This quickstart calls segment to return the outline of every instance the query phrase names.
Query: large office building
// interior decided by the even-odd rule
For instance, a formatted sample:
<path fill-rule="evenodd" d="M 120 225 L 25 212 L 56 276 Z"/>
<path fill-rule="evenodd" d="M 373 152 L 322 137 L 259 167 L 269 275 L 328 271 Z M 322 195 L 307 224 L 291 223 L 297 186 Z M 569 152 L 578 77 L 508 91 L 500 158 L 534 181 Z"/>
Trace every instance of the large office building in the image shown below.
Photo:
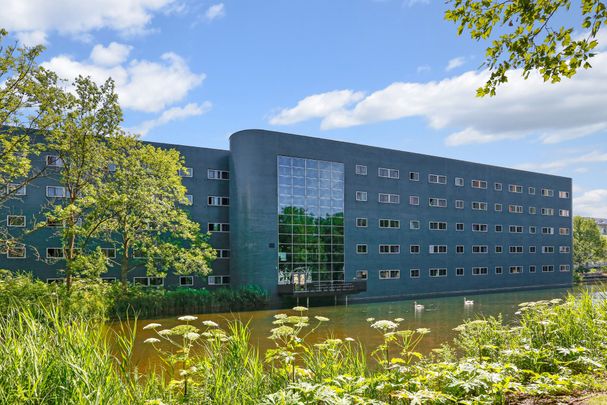
<path fill-rule="evenodd" d="M 143 269 L 132 272 L 133 281 L 147 285 L 177 285 L 210 288 L 256 284 L 267 290 L 273 298 L 323 296 L 348 297 L 353 300 L 406 298 L 422 296 L 568 286 L 572 283 L 571 179 L 567 178 L 400 151 L 262 130 L 244 130 L 230 136 L 230 151 L 165 144 L 154 145 L 180 150 L 189 169 L 183 173 L 183 184 L 189 189 L 191 217 L 211 233 L 210 242 L 218 252 L 212 274 L 205 278 L 167 275 L 166 279 L 146 277 Z M 43 178 L 27 187 L 19 198 L 7 206 L 7 224 L 28 225 L 47 201 L 62 194 L 51 178 Z M 9 253 L 0 259 L 0 268 L 32 270 L 38 277 L 52 281 L 61 278 L 61 261 L 48 264 L 23 251 L 23 257 L 12 257 Z M 42 229 L 30 235 L 28 243 L 36 247 L 41 256 L 56 254 L 58 246 L 51 236 L 52 230 Z M 52 162 L 54 157 L 41 155 L 40 164 Z M 118 277 L 118 268 L 109 271 L 104 277 Z M 111 256 L 113 247 L 103 246 Z"/>

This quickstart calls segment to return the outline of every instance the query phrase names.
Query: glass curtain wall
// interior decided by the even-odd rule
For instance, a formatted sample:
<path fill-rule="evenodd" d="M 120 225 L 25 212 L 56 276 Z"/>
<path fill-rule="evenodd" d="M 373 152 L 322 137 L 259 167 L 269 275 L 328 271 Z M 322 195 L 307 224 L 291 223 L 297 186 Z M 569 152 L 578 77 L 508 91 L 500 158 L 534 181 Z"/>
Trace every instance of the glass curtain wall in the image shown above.
<path fill-rule="evenodd" d="M 329 283 L 344 281 L 344 163 L 323 161 L 283 156 L 277 156 L 278 172 L 278 230 L 279 238 L 278 261 L 278 284 L 294 284 L 303 290 L 312 283 Z"/>

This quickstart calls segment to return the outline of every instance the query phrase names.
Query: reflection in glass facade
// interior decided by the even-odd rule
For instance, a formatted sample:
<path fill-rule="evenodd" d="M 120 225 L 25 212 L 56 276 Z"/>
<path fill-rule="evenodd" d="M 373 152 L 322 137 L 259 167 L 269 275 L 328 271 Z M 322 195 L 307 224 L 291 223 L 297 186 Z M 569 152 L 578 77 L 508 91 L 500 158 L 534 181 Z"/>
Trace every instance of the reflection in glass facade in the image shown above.
<path fill-rule="evenodd" d="M 306 283 L 344 281 L 344 164 L 340 163 L 282 156 L 278 156 L 278 222 L 279 226 L 278 275 L 279 284 L 293 283 L 305 288 Z"/>

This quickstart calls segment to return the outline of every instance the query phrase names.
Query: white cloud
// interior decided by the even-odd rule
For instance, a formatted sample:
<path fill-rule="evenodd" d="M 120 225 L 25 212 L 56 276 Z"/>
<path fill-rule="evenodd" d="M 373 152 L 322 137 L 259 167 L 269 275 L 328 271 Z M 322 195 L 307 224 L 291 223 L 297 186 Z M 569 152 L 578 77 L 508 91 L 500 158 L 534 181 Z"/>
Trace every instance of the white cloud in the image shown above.
<path fill-rule="evenodd" d="M 131 46 L 126 45 L 114 42 L 112 42 L 106 47 L 100 44 L 95 45 L 91 52 L 90 57 L 93 63 L 105 66 L 113 66 L 118 65 L 126 61 L 132 48 Z"/>
<path fill-rule="evenodd" d="M 61 77 L 71 82 L 79 75 L 90 76 L 96 83 L 102 83 L 110 77 L 114 79 L 120 102 L 124 108 L 147 112 L 158 112 L 173 104 L 182 100 L 194 88 L 204 80 L 205 75 L 193 73 L 184 60 L 179 55 L 170 52 L 162 54 L 160 62 L 153 62 L 146 60 L 131 60 L 128 64 L 125 60 L 125 46 L 113 47 L 120 50 L 116 52 L 106 52 L 112 45 L 102 51 L 92 52 L 90 61 L 78 61 L 66 55 L 57 56 L 42 65 L 55 72 Z M 115 62 L 122 59 L 122 64 L 106 66 L 95 62 Z"/>
<path fill-rule="evenodd" d="M 210 21 L 223 17 L 225 14 L 225 8 L 223 3 L 219 3 L 214 5 L 213 5 L 208 8 L 205 14 L 205 18 L 209 21 Z"/>
<path fill-rule="evenodd" d="M 173 107 L 166 110 L 157 118 L 155 119 L 145 121 L 131 131 L 135 132 L 145 136 L 152 129 L 176 120 L 181 120 L 189 117 L 198 116 L 207 113 L 212 108 L 212 104 L 208 101 L 206 101 L 201 105 L 194 103 L 190 103 L 182 107 Z"/>
<path fill-rule="evenodd" d="M 549 162 L 541 163 L 529 163 L 518 165 L 518 168 L 526 170 L 556 170 L 575 165 L 582 164 L 600 163 L 607 162 L 607 153 L 599 151 L 594 151 L 583 155 L 565 158 Z"/>
<path fill-rule="evenodd" d="M 361 92 L 355 92 L 348 90 L 342 90 L 309 96 L 300 101 L 294 108 L 288 109 L 283 109 L 270 119 L 270 123 L 274 125 L 285 125 L 292 124 L 314 118 L 326 117 L 343 110 L 347 106 L 357 101 L 361 100 L 365 95 Z"/>
<path fill-rule="evenodd" d="M 0 26 L 19 35 L 38 31 L 47 34 L 51 32 L 57 32 L 61 34 L 76 36 L 100 29 L 110 29 L 122 33 L 136 33 L 145 31 L 155 12 L 159 11 L 172 4 L 175 0 L 88 0 L 84 1 L 66 0 L 3 0 L 0 9 Z"/>
<path fill-rule="evenodd" d="M 19 42 L 23 45 L 29 47 L 40 45 L 45 45 L 47 42 L 47 37 L 46 33 L 42 31 L 35 30 L 33 31 L 25 31 L 17 32 L 16 36 Z"/>
<path fill-rule="evenodd" d="M 488 72 L 469 71 L 440 81 L 424 82 L 395 82 L 382 89 L 377 90 L 358 100 L 349 100 L 334 108 L 330 108 L 311 114 L 300 106 L 312 97 L 319 99 L 332 94 L 361 94 L 352 89 L 331 91 L 304 98 L 294 108 L 282 110 L 269 121 L 276 125 L 290 124 L 314 118 L 321 118 L 321 128 L 326 129 L 340 128 L 411 117 L 423 117 L 433 129 L 450 129 L 453 133 L 447 137 L 446 144 L 451 146 L 475 143 L 482 143 L 533 136 L 545 143 L 555 143 L 594 134 L 607 128 L 607 116 L 604 109 L 607 104 L 607 53 L 600 53 L 591 60 L 593 69 L 579 71 L 575 77 L 556 84 L 545 83 L 539 75 L 533 74 L 525 81 L 518 70 L 509 74 L 509 81 L 498 89 L 498 96 L 481 98 L 475 97 L 475 90 L 487 80 Z"/>
<path fill-rule="evenodd" d="M 607 218 L 607 189 L 595 189 L 584 192 L 582 195 L 573 198 L 573 209 L 575 215 L 588 216 L 592 217 Z"/>
<path fill-rule="evenodd" d="M 449 71 L 461 66 L 465 64 L 465 57 L 457 57 L 448 61 L 448 63 L 445 69 L 447 71 Z"/>

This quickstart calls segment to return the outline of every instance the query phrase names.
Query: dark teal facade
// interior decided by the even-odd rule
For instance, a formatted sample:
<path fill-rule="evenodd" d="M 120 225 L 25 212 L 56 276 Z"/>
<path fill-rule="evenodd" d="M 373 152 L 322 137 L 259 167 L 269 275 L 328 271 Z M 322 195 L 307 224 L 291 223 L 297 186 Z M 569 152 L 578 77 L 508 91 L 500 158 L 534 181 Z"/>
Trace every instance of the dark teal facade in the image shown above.
<path fill-rule="evenodd" d="M 444 158 L 263 130 L 245 130 L 231 135 L 229 151 L 163 144 L 155 145 L 179 150 L 193 171 L 192 177 L 184 177 L 183 182 L 192 196 L 191 215 L 207 231 L 209 223 L 230 225 L 212 233 L 211 242 L 216 249 L 223 249 L 226 257 L 214 262 L 212 280 L 195 278 L 194 286 L 257 284 L 278 299 L 279 285 L 295 281 L 303 285 L 317 283 L 337 284 L 357 280 L 366 280 L 366 290 L 349 298 L 363 300 L 565 286 L 572 283 L 572 226 L 571 179 Z M 28 186 L 26 195 L 10 203 L 7 214 L 26 214 L 28 227 L 46 201 L 45 187 L 55 181 L 50 177 Z M 26 259 L 0 258 L 0 268 L 32 270 L 41 279 L 59 277 L 60 263 L 51 266 L 39 261 L 29 249 Z M 31 236 L 27 242 L 41 253 L 54 242 L 42 229 Z M 210 175 L 209 169 L 229 172 L 229 180 Z M 210 205 L 210 197 L 224 197 L 223 206 Z M 179 278 L 169 275 L 164 285 L 178 285 Z M 118 269 L 112 269 L 106 276 L 117 277 Z"/>

